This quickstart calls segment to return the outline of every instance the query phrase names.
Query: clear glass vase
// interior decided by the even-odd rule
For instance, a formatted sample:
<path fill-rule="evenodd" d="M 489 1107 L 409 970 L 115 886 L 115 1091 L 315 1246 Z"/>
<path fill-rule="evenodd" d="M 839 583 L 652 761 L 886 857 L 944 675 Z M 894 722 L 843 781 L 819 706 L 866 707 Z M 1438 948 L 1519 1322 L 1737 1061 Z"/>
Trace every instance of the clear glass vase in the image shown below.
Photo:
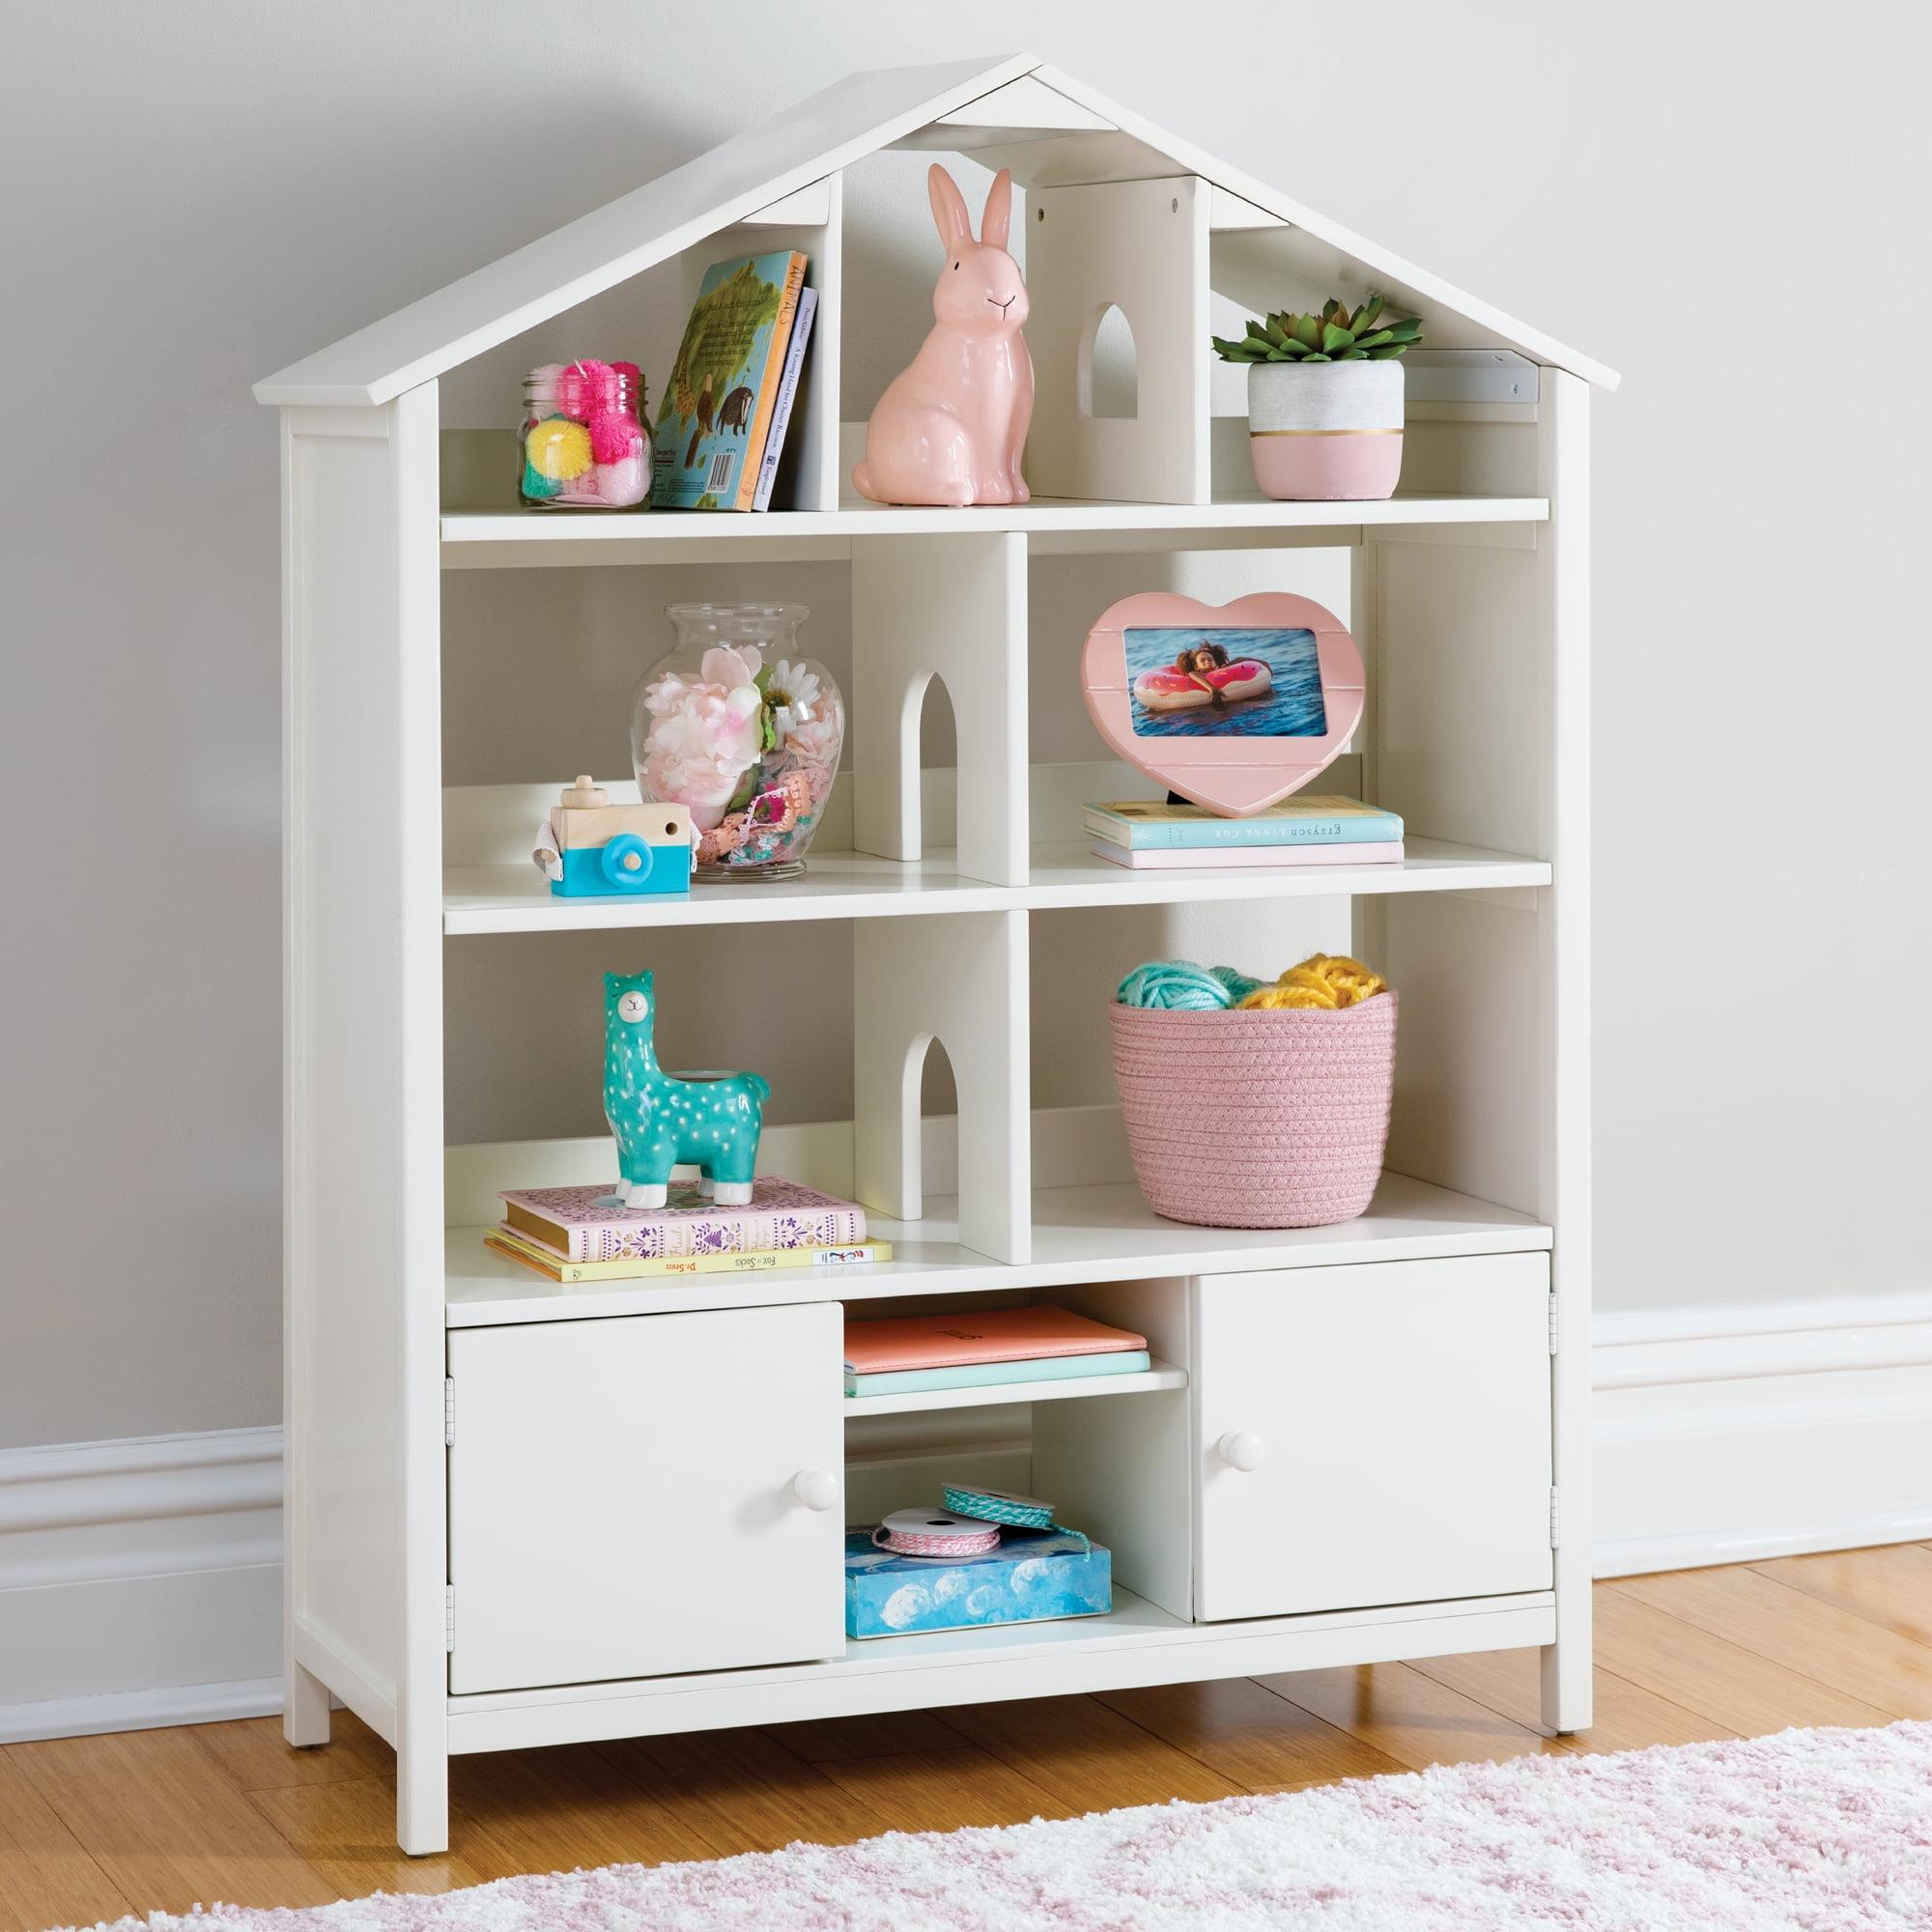
<path fill-rule="evenodd" d="M 808 608 L 794 604 L 680 604 L 667 609 L 677 634 L 677 646 L 645 673 L 633 699 L 632 755 L 642 799 L 686 805 L 699 837 L 694 875 L 699 882 L 775 880 L 802 875 L 806 852 L 829 799 L 842 747 L 846 713 L 841 693 L 825 666 L 800 653 L 795 639 Z"/>

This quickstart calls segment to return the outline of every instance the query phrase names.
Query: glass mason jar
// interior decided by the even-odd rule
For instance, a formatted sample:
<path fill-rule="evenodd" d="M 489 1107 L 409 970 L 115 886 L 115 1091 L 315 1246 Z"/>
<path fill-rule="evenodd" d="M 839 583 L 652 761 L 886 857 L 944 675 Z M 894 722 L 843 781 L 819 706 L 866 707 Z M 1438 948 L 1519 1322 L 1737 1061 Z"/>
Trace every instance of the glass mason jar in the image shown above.
<path fill-rule="evenodd" d="M 571 363 L 543 365 L 531 371 L 524 382 L 524 412 L 519 446 L 519 494 L 524 503 L 545 507 L 624 509 L 645 502 L 650 489 L 650 445 L 644 383 L 638 364 L 582 358 Z"/>
<path fill-rule="evenodd" d="M 640 679 L 633 703 L 632 751 L 640 795 L 646 801 L 687 805 L 699 837 L 694 876 L 700 881 L 777 880 L 802 875 L 805 852 L 821 818 L 839 761 L 846 717 L 841 693 L 825 666 L 799 653 L 795 639 L 808 608 L 794 604 L 681 604 L 668 607 L 678 644 Z"/>

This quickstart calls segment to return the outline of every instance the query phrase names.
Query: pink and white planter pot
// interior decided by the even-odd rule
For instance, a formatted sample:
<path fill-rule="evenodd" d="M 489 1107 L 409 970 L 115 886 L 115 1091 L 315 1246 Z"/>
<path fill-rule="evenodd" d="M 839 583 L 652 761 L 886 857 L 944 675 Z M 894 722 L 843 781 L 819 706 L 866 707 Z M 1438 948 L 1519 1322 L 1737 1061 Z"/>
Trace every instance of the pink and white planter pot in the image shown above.
<path fill-rule="evenodd" d="M 1398 996 L 1389 991 L 1344 1009 L 1237 1009 L 1196 1011 L 1111 1006 L 1114 1064 L 1133 1166 L 1147 1202 L 1162 1216 L 1191 1225 L 1243 1228 L 1296 1228 L 1343 1223 L 1366 1211 L 1380 1179 L 1391 1113 Z"/>
<path fill-rule="evenodd" d="M 1250 443 L 1257 485 L 1264 496 L 1283 500 L 1381 500 L 1393 496 L 1401 470 L 1405 413 L 1404 366 L 1399 358 L 1347 362 L 1260 362 L 1248 371 Z"/>

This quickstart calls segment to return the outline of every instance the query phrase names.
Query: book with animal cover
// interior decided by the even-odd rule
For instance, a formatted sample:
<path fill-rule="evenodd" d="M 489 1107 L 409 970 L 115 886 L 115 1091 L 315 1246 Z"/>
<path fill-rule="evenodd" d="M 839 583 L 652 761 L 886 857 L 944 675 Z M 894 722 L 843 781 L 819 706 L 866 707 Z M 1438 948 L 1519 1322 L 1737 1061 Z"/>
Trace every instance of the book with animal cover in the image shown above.
<path fill-rule="evenodd" d="M 1084 810 L 1084 828 L 1095 838 L 1135 850 L 1168 847 L 1358 843 L 1401 841 L 1405 828 L 1399 815 L 1344 796 L 1295 794 L 1245 817 L 1224 817 L 1190 803 L 1133 801 L 1088 805 Z"/>
<path fill-rule="evenodd" d="M 729 1251 L 651 1259 L 626 1258 L 601 1262 L 575 1263 L 560 1259 L 551 1249 L 526 1239 L 506 1226 L 488 1232 L 484 1243 L 494 1251 L 566 1285 L 701 1274 L 760 1272 L 777 1269 L 843 1267 L 891 1260 L 893 1250 L 891 1242 L 872 1240 L 849 1246 L 827 1246 L 746 1252 Z"/>
<path fill-rule="evenodd" d="M 1027 1382 L 1096 1378 L 1148 1372 L 1152 1359 L 1146 1350 L 1077 1355 L 1059 1355 L 920 1370 L 858 1375 L 848 1368 L 844 1377 L 845 1395 L 853 1399 L 967 1387 L 1005 1386 Z"/>
<path fill-rule="evenodd" d="M 809 345 L 818 300 L 817 291 L 808 287 L 802 290 L 785 355 L 777 401 L 761 458 L 753 508 L 756 512 L 768 512 L 801 380 L 804 357 Z"/>
<path fill-rule="evenodd" d="M 1368 844 L 1234 845 L 1133 849 L 1095 838 L 1089 847 L 1094 856 L 1134 869 L 1172 869 L 1232 867 L 1252 868 L 1293 868 L 1339 866 L 1400 865 L 1405 859 L 1405 844 L 1400 840 Z"/>
<path fill-rule="evenodd" d="M 867 1237 L 864 1208 L 776 1176 L 757 1178 L 749 1206 L 721 1208 L 690 1182 L 673 1181 L 664 1208 L 646 1209 L 614 1204 L 608 1184 L 503 1191 L 505 1225 L 514 1233 L 573 1263 L 859 1245 Z"/>
<path fill-rule="evenodd" d="M 716 263 L 704 272 L 667 387 L 653 440 L 652 506 L 750 511 L 754 503 L 759 469 L 807 264 L 803 252 L 786 251 Z"/>
<path fill-rule="evenodd" d="M 1147 1338 L 1051 1304 L 995 1309 L 978 1309 L 911 1317 L 845 1318 L 843 1362 L 854 1377 L 1009 1361 L 1145 1350 Z"/>

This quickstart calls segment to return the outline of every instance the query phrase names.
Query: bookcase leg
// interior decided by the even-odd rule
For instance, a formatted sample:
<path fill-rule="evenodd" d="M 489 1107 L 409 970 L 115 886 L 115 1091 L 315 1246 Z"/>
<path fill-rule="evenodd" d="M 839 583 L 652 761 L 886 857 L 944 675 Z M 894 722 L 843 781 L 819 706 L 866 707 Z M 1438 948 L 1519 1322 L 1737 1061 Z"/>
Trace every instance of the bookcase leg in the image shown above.
<path fill-rule="evenodd" d="M 447 1851 L 449 1842 L 448 1760 L 445 1736 L 427 1738 L 406 1726 L 399 1734 L 397 1760 L 397 1841 L 407 1856 L 425 1856 Z"/>
<path fill-rule="evenodd" d="M 330 1740 L 330 1695 L 325 1683 L 290 1657 L 287 1663 L 283 1727 L 285 1739 L 293 1747 L 325 1747 Z"/>
<path fill-rule="evenodd" d="M 854 680 L 854 838 L 858 849 L 907 862 L 923 856 L 919 724 L 925 691 L 935 675 L 944 683 L 952 706 L 957 743 L 957 870 L 994 884 L 1026 884 L 1029 865 L 1026 607 L 1026 538 L 1016 532 L 854 539 L 852 564 Z"/>
<path fill-rule="evenodd" d="M 1023 1264 L 1031 1258 L 1028 930 L 1024 912 L 994 913 L 858 921 L 855 935 L 855 1184 L 861 1200 L 902 1220 L 923 1215 L 921 1080 L 927 1046 L 936 1037 L 946 1047 L 957 1086 L 959 1237 L 963 1244 L 1003 1263 Z"/>

